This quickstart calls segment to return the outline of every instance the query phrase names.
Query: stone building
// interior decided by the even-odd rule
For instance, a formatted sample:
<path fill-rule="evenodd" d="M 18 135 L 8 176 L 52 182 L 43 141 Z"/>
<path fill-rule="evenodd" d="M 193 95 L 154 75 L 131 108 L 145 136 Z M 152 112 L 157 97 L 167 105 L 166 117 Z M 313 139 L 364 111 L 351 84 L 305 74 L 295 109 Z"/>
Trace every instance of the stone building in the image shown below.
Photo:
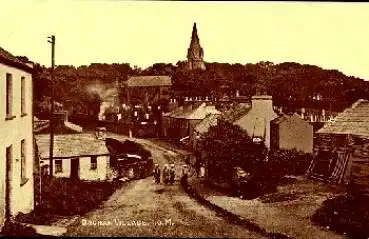
<path fill-rule="evenodd" d="M 270 138 L 271 144 L 271 148 L 276 149 L 283 149 L 292 150 L 294 149 L 306 153 L 313 153 L 313 125 L 308 121 L 302 119 L 300 115 L 293 114 L 291 115 L 283 115 L 275 119 L 270 122 L 270 130 L 271 134 Z"/>
<path fill-rule="evenodd" d="M 200 69 L 205 70 L 205 64 L 203 59 L 204 55 L 204 52 L 202 46 L 201 48 L 199 37 L 198 38 L 196 23 L 194 23 L 193 28 L 190 46 L 188 49 L 187 58 L 187 68 L 190 70 Z"/>

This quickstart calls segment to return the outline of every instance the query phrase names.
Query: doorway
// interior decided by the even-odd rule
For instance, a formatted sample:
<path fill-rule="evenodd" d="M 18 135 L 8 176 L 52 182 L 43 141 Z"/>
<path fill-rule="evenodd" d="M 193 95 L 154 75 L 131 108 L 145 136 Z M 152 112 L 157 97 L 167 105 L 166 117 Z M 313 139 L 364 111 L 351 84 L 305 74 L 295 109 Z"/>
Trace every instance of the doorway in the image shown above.
<path fill-rule="evenodd" d="M 73 179 L 79 179 L 79 158 L 72 158 L 71 161 L 71 171 L 70 178 Z"/>

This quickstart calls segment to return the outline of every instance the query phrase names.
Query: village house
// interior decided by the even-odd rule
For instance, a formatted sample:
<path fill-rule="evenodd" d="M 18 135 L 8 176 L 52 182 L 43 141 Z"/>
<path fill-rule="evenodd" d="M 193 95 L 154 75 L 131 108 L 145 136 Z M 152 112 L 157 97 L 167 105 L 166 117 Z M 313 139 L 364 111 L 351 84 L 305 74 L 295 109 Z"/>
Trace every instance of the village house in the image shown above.
<path fill-rule="evenodd" d="M 314 158 L 307 172 L 311 177 L 334 183 L 342 183 L 347 184 L 351 182 L 353 186 L 357 186 L 357 189 L 366 191 L 367 195 L 369 191 L 369 187 L 367 179 L 369 174 L 369 101 L 365 100 L 359 100 L 350 107 L 346 109 L 329 122 L 326 123 L 321 129 L 317 131 L 314 140 Z"/>
<path fill-rule="evenodd" d="M 210 127 L 218 125 L 217 124 L 218 119 L 221 117 L 221 114 L 212 114 L 210 113 L 199 123 L 195 126 L 194 130 L 193 137 L 191 137 L 191 142 L 192 148 L 196 150 L 197 146 L 197 142 L 198 140 L 201 136 L 209 131 Z"/>
<path fill-rule="evenodd" d="M 292 150 L 294 149 L 306 153 L 312 153 L 313 149 L 313 125 L 307 121 L 301 118 L 301 116 L 296 114 L 291 115 L 283 115 L 271 121 L 270 125 L 271 139 L 271 149 L 283 149 Z"/>
<path fill-rule="evenodd" d="M 63 178 L 70 178 L 89 181 L 100 180 L 108 180 L 112 179 L 112 173 L 110 169 L 110 156 L 104 140 L 100 139 L 95 135 L 91 133 L 80 133 L 76 134 L 62 134 L 54 135 L 53 166 L 53 176 Z M 42 174 L 49 174 L 49 167 L 50 163 L 49 156 L 49 152 L 50 136 L 47 134 L 39 134 L 35 136 L 38 148 L 40 159 L 40 166 L 42 170 Z"/>
<path fill-rule="evenodd" d="M 124 86 L 125 94 L 125 104 L 130 105 L 142 104 L 146 105 L 150 105 L 154 102 L 163 98 L 167 99 L 170 95 L 170 90 L 172 85 L 171 76 L 132 76 L 126 81 Z"/>
<path fill-rule="evenodd" d="M 0 102 L 1 100 L 0 109 L 0 154 L 4 156 L 0 168 L 0 173 L 1 177 L 0 184 L 0 226 L 3 227 L 5 222 L 19 213 L 28 213 L 34 209 L 34 183 L 33 174 L 34 158 L 33 135 L 33 81 L 32 76 L 33 68 L 32 64 L 21 61 L 0 47 Z"/>
<path fill-rule="evenodd" d="M 234 125 L 238 125 L 245 130 L 255 143 L 263 142 L 267 148 L 270 148 L 270 122 L 278 117 L 278 114 L 274 110 L 273 105 L 272 96 L 266 95 L 256 95 L 252 97 L 251 106 L 247 113 L 243 115 L 238 119 L 234 121 Z"/>
<path fill-rule="evenodd" d="M 163 132 L 165 137 L 176 139 L 182 139 L 186 137 L 191 141 L 194 136 L 194 130 L 195 126 L 199 123 L 209 114 L 221 114 L 221 112 L 216 109 L 214 105 L 208 105 L 205 103 L 198 103 L 194 104 L 185 106 L 181 106 L 174 110 L 170 112 L 163 115 Z"/>

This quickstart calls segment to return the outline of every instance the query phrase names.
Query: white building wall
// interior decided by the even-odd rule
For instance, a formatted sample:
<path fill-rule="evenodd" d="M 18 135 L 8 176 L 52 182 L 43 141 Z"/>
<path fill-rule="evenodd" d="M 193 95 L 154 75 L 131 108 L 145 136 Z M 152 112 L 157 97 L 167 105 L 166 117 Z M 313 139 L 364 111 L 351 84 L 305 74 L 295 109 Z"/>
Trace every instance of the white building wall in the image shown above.
<path fill-rule="evenodd" d="M 79 178 L 82 180 L 107 180 L 108 178 L 109 156 L 97 156 L 97 169 L 91 169 L 91 162 L 90 157 L 79 157 Z M 67 158 L 68 159 L 60 159 L 62 162 L 62 166 L 63 172 L 56 172 L 56 165 L 55 161 L 59 159 L 54 159 L 53 163 L 54 165 L 54 176 L 60 178 L 70 178 L 71 174 L 71 159 Z M 41 165 L 49 165 L 49 159 L 43 159 Z"/>
<path fill-rule="evenodd" d="M 80 158 L 80 169 L 79 173 L 81 181 L 82 180 L 106 180 L 107 178 L 107 168 L 108 164 L 109 156 L 101 156 L 97 157 L 97 168 L 95 169 L 91 169 L 91 162 L 90 157 L 86 157 Z"/>
<path fill-rule="evenodd" d="M 252 96 L 252 107 L 250 111 L 234 123 L 238 125 L 246 131 L 250 137 L 252 137 L 254 126 L 258 123 L 264 121 L 265 123 L 265 146 L 270 149 L 270 121 L 271 121 L 279 116 L 274 112 L 273 107 L 272 97 L 267 95 L 260 96 Z"/>
<path fill-rule="evenodd" d="M 6 147 L 12 146 L 12 159 L 10 171 L 10 200 L 9 204 L 11 214 L 15 216 L 20 212 L 27 213 L 34 209 L 34 194 L 33 167 L 34 159 L 33 136 L 33 127 L 32 123 L 33 119 L 32 104 L 32 75 L 16 68 L 7 66 L 0 63 L 0 147 L 0 151 L 3 160 L 0 165 L 0 177 L 1 183 L 0 194 L 0 220 L 1 226 L 4 219 L 3 217 L 5 210 L 5 186 L 6 164 Z M 12 110 L 12 115 L 16 117 L 10 120 L 6 120 L 6 73 L 12 74 L 13 99 Z M 26 139 L 26 171 L 28 180 L 25 184 L 21 185 L 21 140 Z M 26 116 L 21 116 L 21 77 L 25 77 L 26 87 Z"/>
<path fill-rule="evenodd" d="M 63 178 L 69 178 L 70 176 L 70 171 L 71 163 L 69 158 L 65 159 L 53 159 L 53 175 L 54 177 Z M 56 172 L 56 161 L 59 161 L 57 160 L 61 160 L 62 164 L 62 172 Z M 42 159 L 40 162 L 41 168 L 45 165 L 49 166 L 50 164 L 50 160 L 48 159 Z M 47 174 L 49 174 L 49 167 L 47 170 Z"/>

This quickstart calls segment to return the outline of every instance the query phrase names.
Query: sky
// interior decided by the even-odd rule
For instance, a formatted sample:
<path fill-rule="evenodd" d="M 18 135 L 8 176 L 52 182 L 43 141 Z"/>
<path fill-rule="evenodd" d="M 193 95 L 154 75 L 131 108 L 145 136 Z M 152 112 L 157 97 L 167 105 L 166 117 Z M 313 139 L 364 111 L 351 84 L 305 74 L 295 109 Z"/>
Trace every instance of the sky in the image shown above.
<path fill-rule="evenodd" d="M 46 38 L 52 34 L 56 37 L 55 60 L 56 65 L 87 65 L 91 63 L 129 63 L 144 68 L 159 62 L 176 64 L 179 60 L 185 60 L 190 41 L 193 23 L 196 22 L 201 45 L 204 50 L 204 58 L 205 62 L 254 63 L 262 61 L 270 61 L 275 63 L 288 62 L 317 65 L 325 69 L 336 69 L 346 74 L 369 80 L 369 3 L 297 2 L 209 2 L 149 1 L 77 0 L 14 0 L 2 1 L 0 19 L 0 46 L 13 54 L 26 56 L 31 60 L 47 66 L 51 64 L 51 48 Z"/>

